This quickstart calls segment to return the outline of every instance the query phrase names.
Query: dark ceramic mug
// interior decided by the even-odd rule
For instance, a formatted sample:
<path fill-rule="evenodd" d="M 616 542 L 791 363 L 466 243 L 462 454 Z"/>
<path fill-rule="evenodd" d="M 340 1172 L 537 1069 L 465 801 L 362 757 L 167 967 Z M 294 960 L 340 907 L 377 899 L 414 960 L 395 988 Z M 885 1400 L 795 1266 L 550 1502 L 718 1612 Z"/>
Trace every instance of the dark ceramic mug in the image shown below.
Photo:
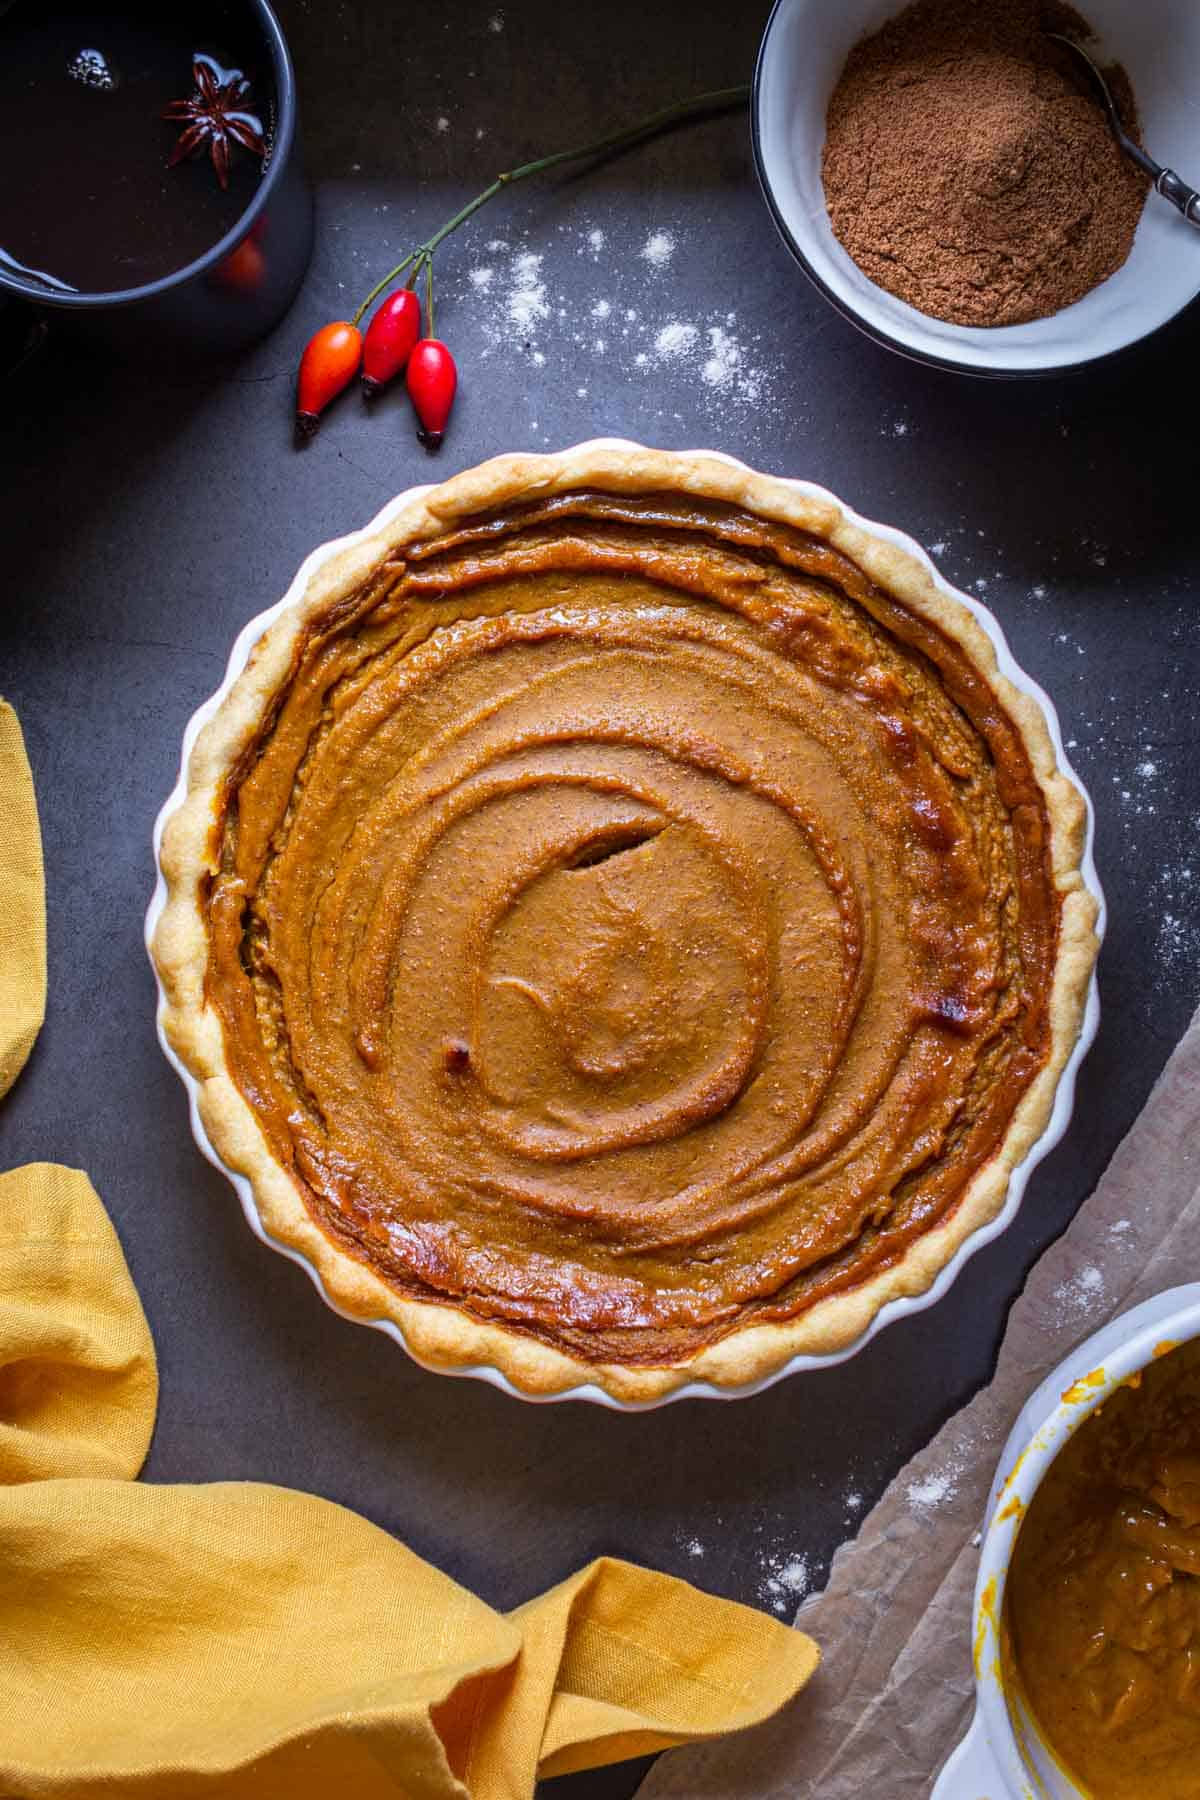
<path fill-rule="evenodd" d="M 312 195 L 301 166 L 295 77 L 283 32 L 267 0 L 244 0 L 248 23 L 262 43 L 275 119 L 270 158 L 251 200 L 232 228 L 199 258 L 157 280 L 138 287 L 110 292 L 57 292 L 0 266 L 0 371 L 12 373 L 28 365 L 48 336 L 70 331 L 118 354 L 212 355 L 236 351 L 260 338 L 283 317 L 296 295 L 310 259 L 313 233 Z"/>

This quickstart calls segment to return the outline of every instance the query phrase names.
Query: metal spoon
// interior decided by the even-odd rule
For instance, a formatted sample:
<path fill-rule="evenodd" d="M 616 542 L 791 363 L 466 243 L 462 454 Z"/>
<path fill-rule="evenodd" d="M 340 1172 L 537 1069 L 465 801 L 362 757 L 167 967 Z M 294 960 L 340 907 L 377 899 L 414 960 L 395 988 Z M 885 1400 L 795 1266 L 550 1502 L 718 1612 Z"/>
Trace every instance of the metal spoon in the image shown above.
<path fill-rule="evenodd" d="M 1078 42 L 1062 34 L 1047 31 L 1046 36 L 1069 49 L 1084 66 L 1104 106 L 1113 135 L 1122 151 L 1150 176 L 1157 192 L 1175 206 L 1189 223 L 1200 229 L 1200 193 L 1186 184 L 1176 172 L 1161 165 L 1139 146 L 1124 130 L 1112 95 L 1102 71 Z"/>

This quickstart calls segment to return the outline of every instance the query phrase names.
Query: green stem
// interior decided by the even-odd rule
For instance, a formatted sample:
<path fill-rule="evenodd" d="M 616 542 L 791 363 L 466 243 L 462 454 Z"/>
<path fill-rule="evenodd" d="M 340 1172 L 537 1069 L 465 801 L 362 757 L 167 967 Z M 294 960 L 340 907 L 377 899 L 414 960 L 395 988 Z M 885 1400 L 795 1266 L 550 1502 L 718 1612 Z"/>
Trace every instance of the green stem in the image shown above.
<path fill-rule="evenodd" d="M 450 235 L 506 187 L 565 163 L 603 155 L 623 149 L 674 125 L 701 115 L 716 113 L 745 105 L 751 95 L 748 84 L 709 92 L 670 105 L 636 123 L 583 146 L 553 153 L 502 173 L 390 271 L 370 291 L 352 317 L 355 326 L 384 289 L 416 262 L 418 278 L 420 263 L 431 258 L 434 251 Z"/>
<path fill-rule="evenodd" d="M 435 337 L 432 275 L 432 255 L 427 253 L 425 257 L 426 291 L 426 337 L 431 339 Z"/>

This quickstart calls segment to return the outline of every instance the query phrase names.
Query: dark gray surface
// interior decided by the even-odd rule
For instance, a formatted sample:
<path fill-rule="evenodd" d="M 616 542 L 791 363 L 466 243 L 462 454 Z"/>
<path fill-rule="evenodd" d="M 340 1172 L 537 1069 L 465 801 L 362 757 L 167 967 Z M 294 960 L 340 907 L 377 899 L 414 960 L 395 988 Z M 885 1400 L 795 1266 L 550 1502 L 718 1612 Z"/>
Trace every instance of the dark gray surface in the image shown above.
<path fill-rule="evenodd" d="M 0 1167 L 39 1157 L 85 1166 L 114 1215 L 160 1349 L 163 1398 L 147 1476 L 158 1481 L 245 1477 L 298 1485 L 356 1507 L 502 1608 L 527 1598 L 601 1551 L 622 1554 L 787 1614 L 796 1600 L 778 1575 L 802 1555 L 818 1581 L 855 1514 L 989 1373 L 1004 1315 L 1037 1251 L 1066 1225 L 1140 1105 L 1199 996 L 1200 849 L 1196 848 L 1200 521 L 1194 490 L 1194 429 L 1179 371 L 1195 361 L 1197 324 L 1187 320 L 1142 355 L 1070 382 L 992 386 L 922 370 L 872 346 L 836 317 L 788 261 L 755 190 L 744 117 L 708 122 L 579 179 L 513 192 L 445 248 L 438 327 L 460 356 L 463 391 L 441 459 L 425 458 L 398 396 L 369 418 L 349 395 L 302 456 L 289 443 L 293 369 L 305 339 L 500 166 L 586 136 L 680 95 L 748 75 L 762 16 L 755 7 L 505 5 L 498 32 L 486 7 L 291 4 L 280 8 L 294 44 L 319 203 L 317 257 L 296 309 L 268 343 L 220 375 L 119 370 L 60 353 L 0 419 L 4 569 L 0 687 L 19 708 L 38 785 L 49 875 L 50 1009 L 40 1044 L 0 1117 Z M 765 468 L 811 477 L 932 546 L 948 577 L 979 592 L 1000 616 L 1020 662 L 1050 690 L 1099 813 L 1098 858 L 1112 913 L 1102 967 L 1104 1019 L 1067 1140 L 1034 1177 L 1017 1224 L 972 1262 L 935 1311 L 890 1329 L 853 1363 L 732 1407 L 693 1403 L 634 1418 L 574 1405 L 537 1408 L 414 1368 L 388 1340 L 328 1313 L 301 1272 L 251 1239 L 230 1189 L 193 1148 L 182 1091 L 158 1051 L 140 921 L 151 887 L 150 824 L 173 781 L 184 722 L 217 681 L 243 620 L 278 597 L 311 546 L 363 522 L 399 488 L 514 447 L 559 447 L 601 431 L 671 446 L 715 445 Z M 671 323 L 728 331 L 759 380 L 711 386 L 693 349 L 664 359 L 654 340 Z M 518 254 L 540 255 L 547 316 L 518 331 L 505 312 Z M 609 1798 L 631 1790 L 630 1769 L 564 1782 L 559 1792 Z M 674 236 L 673 257 L 658 271 L 638 253 L 656 229 Z"/>

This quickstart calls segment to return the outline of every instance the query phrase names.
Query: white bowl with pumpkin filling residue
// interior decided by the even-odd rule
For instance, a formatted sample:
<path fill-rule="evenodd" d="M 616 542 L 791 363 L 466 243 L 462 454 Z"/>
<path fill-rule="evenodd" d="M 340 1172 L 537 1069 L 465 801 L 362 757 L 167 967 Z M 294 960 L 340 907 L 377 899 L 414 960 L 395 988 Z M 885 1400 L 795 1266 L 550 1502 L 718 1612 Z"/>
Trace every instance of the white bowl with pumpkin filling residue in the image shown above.
<path fill-rule="evenodd" d="M 974 1600 L 972 1640 L 977 1703 L 972 1727 L 941 1772 L 931 1800 L 1191 1800 L 1200 1793 L 1200 1367 L 1200 1282 L 1155 1295 L 1091 1336 L 1052 1372 L 1025 1404 L 1000 1458 L 989 1501 Z M 1042 1487 L 1064 1451 L 1053 1486 Z M 1022 1557 L 1017 1544 L 1031 1519 Z"/>

